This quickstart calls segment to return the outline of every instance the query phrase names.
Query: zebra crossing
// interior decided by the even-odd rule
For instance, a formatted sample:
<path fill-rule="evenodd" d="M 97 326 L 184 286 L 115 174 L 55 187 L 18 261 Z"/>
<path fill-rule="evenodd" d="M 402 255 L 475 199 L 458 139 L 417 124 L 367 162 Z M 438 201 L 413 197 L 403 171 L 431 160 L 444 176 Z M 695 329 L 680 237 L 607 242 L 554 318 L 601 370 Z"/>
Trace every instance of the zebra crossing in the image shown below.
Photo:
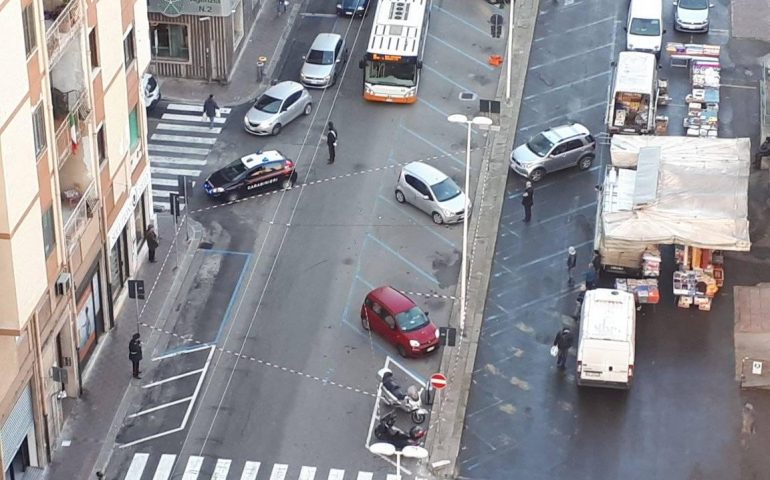
<path fill-rule="evenodd" d="M 191 455 L 184 464 L 173 454 L 162 454 L 156 464 L 150 462 L 150 453 L 135 453 L 127 471 L 122 480 L 170 480 L 175 466 L 174 479 L 189 480 L 260 480 L 375 480 L 374 473 L 361 471 L 355 472 L 349 475 L 342 469 L 331 468 L 326 473 L 314 466 L 302 466 L 298 468 L 293 468 L 286 464 L 265 465 L 257 461 L 246 461 L 241 465 L 229 459 L 205 457 Z M 386 474 L 380 478 L 384 480 L 397 480 L 397 476 L 393 474 Z M 402 474 L 402 480 L 408 477 Z"/>
<path fill-rule="evenodd" d="M 178 176 L 183 175 L 193 179 L 198 177 L 207 161 L 207 157 L 223 128 L 231 109 L 227 108 L 219 108 L 220 116 L 214 119 L 214 126 L 210 129 L 208 120 L 203 118 L 202 105 L 171 103 L 166 108 L 148 140 L 148 146 L 154 205 L 167 211 L 170 209 L 170 193 L 180 194 Z"/>

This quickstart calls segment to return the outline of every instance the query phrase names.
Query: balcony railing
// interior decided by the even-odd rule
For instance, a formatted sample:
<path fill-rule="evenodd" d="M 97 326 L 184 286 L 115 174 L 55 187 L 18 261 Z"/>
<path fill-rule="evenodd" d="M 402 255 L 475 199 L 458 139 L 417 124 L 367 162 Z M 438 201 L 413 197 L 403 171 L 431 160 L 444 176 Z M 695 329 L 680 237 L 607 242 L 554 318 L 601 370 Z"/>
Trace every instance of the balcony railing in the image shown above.
<path fill-rule="evenodd" d="M 82 21 L 82 12 L 80 4 L 80 0 L 69 0 L 59 9 L 45 12 L 46 26 L 47 47 L 49 59 L 49 65 L 52 66 L 60 59 L 65 47 L 69 41 L 78 31 Z"/>
<path fill-rule="evenodd" d="M 76 149 L 73 143 L 73 130 L 74 132 L 74 143 L 78 145 L 85 130 L 85 121 L 89 118 L 91 111 L 86 90 L 76 90 L 64 93 L 52 88 L 52 97 L 54 105 L 54 116 L 56 147 L 56 152 L 59 168 L 63 165 Z M 74 122 L 74 131 L 71 123 Z"/>
<path fill-rule="evenodd" d="M 99 199 L 95 181 L 92 181 L 90 186 L 80 198 L 65 221 L 64 231 L 65 243 L 68 253 L 72 253 L 73 249 L 78 246 L 78 241 L 87 227 L 89 221 L 98 214 Z"/>

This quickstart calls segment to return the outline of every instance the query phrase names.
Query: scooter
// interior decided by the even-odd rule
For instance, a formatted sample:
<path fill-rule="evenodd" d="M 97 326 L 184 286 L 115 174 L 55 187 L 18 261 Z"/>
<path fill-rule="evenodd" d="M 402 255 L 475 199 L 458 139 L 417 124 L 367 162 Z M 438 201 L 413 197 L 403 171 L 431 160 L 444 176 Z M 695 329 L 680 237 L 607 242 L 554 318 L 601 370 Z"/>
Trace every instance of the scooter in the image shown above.
<path fill-rule="evenodd" d="M 387 368 L 382 368 L 378 372 L 382 387 L 382 399 L 385 404 L 391 407 L 397 408 L 410 414 L 412 421 L 416 424 L 422 424 L 427 417 L 428 411 L 422 407 L 421 399 L 423 392 L 422 388 L 418 390 L 416 386 L 410 386 L 405 395 L 393 378 L 393 374 L 391 370 Z"/>
<path fill-rule="evenodd" d="M 397 450 L 402 450 L 405 446 L 412 445 L 419 445 L 425 435 L 425 430 L 418 426 L 413 426 L 408 433 L 395 426 L 396 412 L 392 410 L 380 418 L 374 430 L 374 436 L 378 439 L 394 445 Z"/>

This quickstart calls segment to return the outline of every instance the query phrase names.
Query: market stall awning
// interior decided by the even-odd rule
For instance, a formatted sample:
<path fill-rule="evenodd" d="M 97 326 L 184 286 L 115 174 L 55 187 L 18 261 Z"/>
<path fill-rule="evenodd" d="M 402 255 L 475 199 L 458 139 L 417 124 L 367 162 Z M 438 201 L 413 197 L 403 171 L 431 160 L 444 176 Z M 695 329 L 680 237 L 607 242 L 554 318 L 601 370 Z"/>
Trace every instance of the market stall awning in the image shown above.
<path fill-rule="evenodd" d="M 651 190 L 655 192 L 654 200 L 646 198 L 644 202 L 632 202 L 629 208 L 605 209 L 602 214 L 603 244 L 608 248 L 627 250 L 650 244 L 680 244 L 709 249 L 748 251 L 750 247 L 748 212 L 748 183 L 750 167 L 750 143 L 748 139 L 723 139 L 679 137 L 633 136 L 615 136 L 612 140 L 612 160 L 614 167 L 638 168 L 633 184 L 636 191 L 644 187 L 644 195 L 648 197 Z M 657 181 L 656 189 L 643 184 Z"/>

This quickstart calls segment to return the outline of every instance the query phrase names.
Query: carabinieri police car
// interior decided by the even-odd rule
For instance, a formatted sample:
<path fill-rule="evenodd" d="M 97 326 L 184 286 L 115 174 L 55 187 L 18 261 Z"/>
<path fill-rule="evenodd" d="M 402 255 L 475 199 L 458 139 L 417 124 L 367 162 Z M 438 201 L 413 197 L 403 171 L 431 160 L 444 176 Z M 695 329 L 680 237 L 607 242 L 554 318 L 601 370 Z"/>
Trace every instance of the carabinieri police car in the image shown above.
<path fill-rule="evenodd" d="M 278 150 L 269 150 L 249 154 L 233 162 L 221 169 L 211 174 L 202 186 L 210 198 L 223 198 L 230 202 L 237 199 L 239 194 L 249 193 L 251 194 L 278 187 L 285 189 L 292 188 L 297 178 L 294 162 L 288 159 Z"/>

